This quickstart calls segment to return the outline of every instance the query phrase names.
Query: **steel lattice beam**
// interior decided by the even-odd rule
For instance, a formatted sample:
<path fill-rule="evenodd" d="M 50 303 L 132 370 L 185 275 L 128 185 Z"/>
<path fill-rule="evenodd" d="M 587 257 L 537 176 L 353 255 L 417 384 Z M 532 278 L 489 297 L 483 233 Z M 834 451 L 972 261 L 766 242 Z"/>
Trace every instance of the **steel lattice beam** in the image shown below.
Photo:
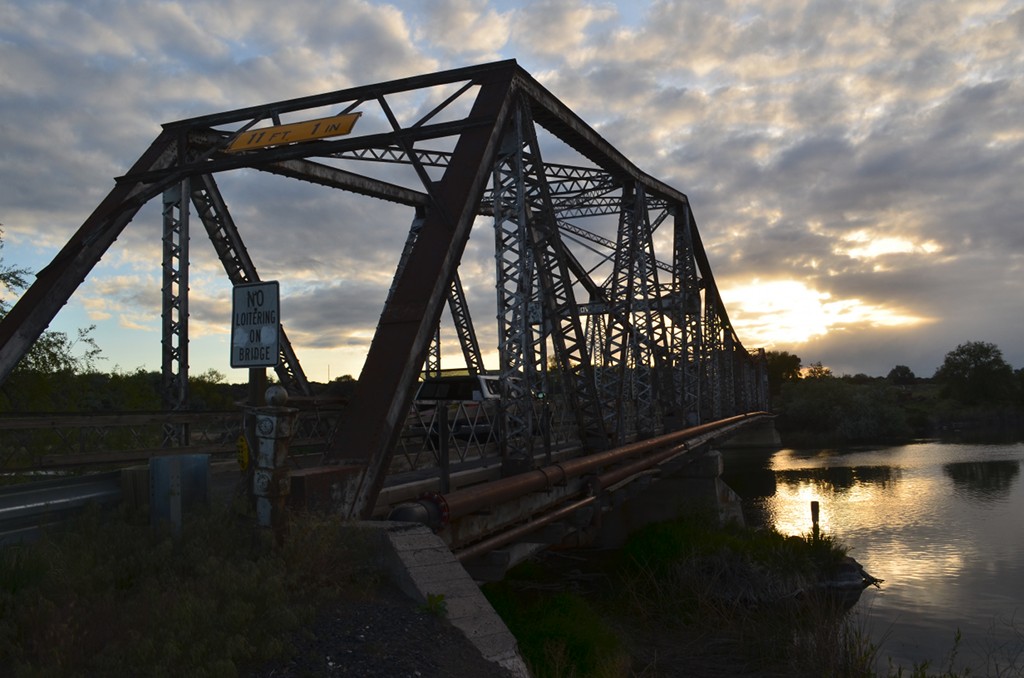
<path fill-rule="evenodd" d="M 188 336 L 189 246 L 189 183 L 187 179 L 164 191 L 162 214 L 163 218 L 162 251 L 162 372 L 161 389 L 164 408 L 168 410 L 187 410 L 189 406 L 188 361 L 189 340 Z M 165 443 L 171 446 L 183 446 L 188 444 L 188 431 L 186 425 L 165 427 Z"/>
<path fill-rule="evenodd" d="M 674 222 L 674 243 L 672 292 L 674 297 L 671 305 L 672 335 L 672 355 L 676 362 L 676 367 L 673 371 L 674 397 L 679 398 L 680 420 L 679 425 L 686 426 L 701 424 L 701 398 L 702 364 L 704 356 L 701 316 L 701 294 L 702 282 L 699 277 L 692 236 L 695 229 L 692 213 L 687 204 L 678 204 L 675 209 Z"/>
<path fill-rule="evenodd" d="M 479 374 L 485 372 L 482 354 L 471 316 L 469 305 L 466 299 L 460 276 L 456 273 L 452 279 L 448 295 L 448 305 L 466 364 L 470 374 Z"/>

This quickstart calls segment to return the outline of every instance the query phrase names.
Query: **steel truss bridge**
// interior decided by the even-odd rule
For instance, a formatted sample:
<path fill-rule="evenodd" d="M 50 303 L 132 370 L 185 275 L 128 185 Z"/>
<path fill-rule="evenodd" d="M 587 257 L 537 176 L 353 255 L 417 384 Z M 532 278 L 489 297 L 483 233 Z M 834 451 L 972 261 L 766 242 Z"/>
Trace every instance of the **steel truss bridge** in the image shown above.
<path fill-rule="evenodd" d="M 0 381 L 7 376 L 146 202 L 162 201 L 162 394 L 168 412 L 188 411 L 190 232 L 198 219 L 233 285 L 262 280 L 216 179 L 227 172 L 254 170 L 391 203 L 407 210 L 408 231 L 352 401 L 333 428 L 322 463 L 355 469 L 345 496 L 343 514 L 370 517 L 398 457 L 411 473 L 425 456 L 448 477 L 450 453 L 459 465 L 494 466 L 505 480 L 568 457 L 591 457 L 677 431 L 768 409 L 764 353 L 745 350 L 729 321 L 686 195 L 643 172 L 512 60 L 271 103 L 169 123 L 0 322 Z M 501 397 L 485 440 L 409 440 L 416 381 L 441 372 L 442 327 L 471 373 L 499 374 Z M 493 228 L 497 325 L 482 325 L 472 314 L 460 267 L 472 227 L 489 223 Z M 228 150 L 245 133 L 349 113 L 362 114 L 351 135 Z M 277 379 L 295 396 L 309 396 L 312 389 L 285 331 L 281 329 Z M 482 336 L 496 337 L 497 366 L 485 371 Z M 188 445 L 188 426 L 172 423 L 167 445 Z"/>

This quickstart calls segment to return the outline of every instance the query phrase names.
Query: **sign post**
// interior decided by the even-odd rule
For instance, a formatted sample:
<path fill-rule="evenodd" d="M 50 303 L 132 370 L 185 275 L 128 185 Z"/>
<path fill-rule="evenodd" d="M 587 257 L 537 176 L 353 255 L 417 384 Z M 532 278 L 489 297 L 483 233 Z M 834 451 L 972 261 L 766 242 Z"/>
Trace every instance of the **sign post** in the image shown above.
<path fill-rule="evenodd" d="M 239 441 L 240 448 L 244 447 L 248 457 L 257 447 L 255 408 L 261 407 L 267 386 L 266 367 L 275 367 L 279 361 L 280 312 L 279 305 L 279 286 L 277 281 L 237 284 L 233 289 L 230 367 L 249 369 L 248 405 L 243 422 L 243 437 Z M 246 458 L 246 464 L 242 465 L 242 478 L 247 496 L 254 501 L 253 484 L 255 465 Z"/>
<path fill-rule="evenodd" d="M 280 355 L 279 341 L 280 331 L 279 296 L 279 286 L 277 281 L 234 285 L 233 294 L 231 344 L 231 368 L 275 367 L 278 363 Z"/>

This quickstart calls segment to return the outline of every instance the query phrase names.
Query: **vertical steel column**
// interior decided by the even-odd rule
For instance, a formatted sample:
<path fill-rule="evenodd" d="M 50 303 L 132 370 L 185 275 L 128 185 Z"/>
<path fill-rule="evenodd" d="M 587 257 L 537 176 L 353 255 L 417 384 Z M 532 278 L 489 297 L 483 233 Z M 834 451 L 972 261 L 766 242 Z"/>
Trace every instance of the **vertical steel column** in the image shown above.
<path fill-rule="evenodd" d="M 521 378 L 524 387 L 536 389 L 546 383 L 546 342 L 550 340 L 557 368 L 564 377 L 566 406 L 575 418 L 583 443 L 601 447 L 607 444 L 592 366 L 569 272 L 568 256 L 561 240 L 529 107 L 525 101 L 518 101 L 494 171 L 494 200 L 499 316 L 499 347 L 503 376 Z M 534 419 L 533 391 L 517 391 L 514 382 L 508 385 L 511 401 L 506 404 L 503 416 L 510 428 Z M 532 433 L 519 439 L 523 449 L 511 448 L 515 429 L 510 429 L 507 454 L 532 464 L 534 442 Z M 521 403 L 513 402 L 517 396 L 525 398 Z M 524 429 L 525 434 L 533 431 L 532 426 Z M 523 371 L 517 375 L 515 369 L 520 366 Z"/>
<path fill-rule="evenodd" d="M 688 204 L 682 203 L 675 206 L 674 225 L 673 284 L 673 358 L 678 361 L 673 372 L 676 383 L 676 397 L 681 398 L 681 426 L 694 426 L 702 423 L 701 412 L 701 388 L 704 352 L 701 313 L 701 283 L 695 258 L 692 233 L 696 226 Z"/>
<path fill-rule="evenodd" d="M 530 319 L 538 314 L 536 270 L 532 249 L 529 244 L 525 173 L 533 168 L 527 168 L 523 150 L 524 145 L 522 111 L 517 105 L 507 128 L 493 170 L 493 185 L 499 364 L 502 393 L 499 421 L 499 446 L 507 467 L 529 465 L 534 455 L 532 389 L 539 380 L 534 374 L 536 363 L 533 352 L 536 341 L 534 336 L 539 330 Z"/>
<path fill-rule="evenodd" d="M 704 322 L 703 326 L 704 348 L 703 370 L 704 380 L 702 391 L 702 418 L 705 423 L 723 418 L 722 396 L 723 392 L 722 381 L 723 344 L 721 319 L 719 314 L 717 290 L 705 288 L 704 293 Z"/>
<path fill-rule="evenodd" d="M 602 398 L 604 406 L 612 408 L 615 417 L 614 444 L 621 445 L 630 437 L 635 419 L 627 416 L 627 405 L 634 413 L 637 407 L 635 385 L 636 339 L 632 318 L 635 276 L 634 272 L 636 256 L 635 222 L 636 218 L 636 182 L 629 182 L 623 186 L 611 279 L 607 280 L 606 292 L 609 303 L 608 311 L 609 315 L 603 361 L 609 368 L 602 377 Z"/>
<path fill-rule="evenodd" d="M 624 412 L 619 407 L 617 441 L 621 443 L 634 431 L 644 437 L 663 431 L 664 426 L 656 378 L 657 368 L 663 368 L 670 347 L 666 345 L 666 334 L 656 270 L 652 227 L 645 188 L 640 184 L 626 184 L 623 192 L 613 272 L 607 292 L 610 302 L 606 360 L 617 365 L 615 372 L 617 383 L 613 383 L 603 392 L 606 402 L 619 403 L 629 402 L 633 410 L 627 426 Z"/>
<path fill-rule="evenodd" d="M 164 408 L 168 410 L 187 410 L 189 405 L 188 372 L 188 322 L 189 210 L 188 206 L 189 182 L 187 178 L 180 183 L 165 190 L 163 194 L 162 321 L 162 396 Z M 189 433 L 187 424 L 176 425 L 166 425 L 163 444 L 167 446 L 186 446 L 189 441 Z"/>
<path fill-rule="evenodd" d="M 605 359 L 605 348 L 607 341 L 607 309 L 605 303 L 596 303 L 592 300 L 587 311 L 585 330 L 588 354 L 592 357 L 592 361 L 596 389 L 601 399 L 599 403 L 606 421 L 614 423 L 612 417 L 614 411 L 605 394 L 614 388 L 615 377 Z M 606 379 L 612 379 L 612 385 L 606 383 Z"/>
<path fill-rule="evenodd" d="M 647 437 L 664 432 L 663 410 L 658 378 L 665 368 L 669 348 L 666 343 L 666 330 L 653 240 L 653 231 L 659 221 L 652 223 L 650 212 L 650 199 L 642 185 L 637 185 L 634 225 L 636 229 L 636 255 L 634 259 L 637 297 L 643 303 L 635 304 L 634 314 L 637 319 L 634 323 L 634 332 L 640 335 L 636 342 L 637 428 L 641 435 Z"/>
<path fill-rule="evenodd" d="M 429 346 L 426 360 L 424 365 L 423 372 L 425 377 L 439 377 L 441 374 L 441 336 L 440 323 L 435 329 L 434 334 Z"/>

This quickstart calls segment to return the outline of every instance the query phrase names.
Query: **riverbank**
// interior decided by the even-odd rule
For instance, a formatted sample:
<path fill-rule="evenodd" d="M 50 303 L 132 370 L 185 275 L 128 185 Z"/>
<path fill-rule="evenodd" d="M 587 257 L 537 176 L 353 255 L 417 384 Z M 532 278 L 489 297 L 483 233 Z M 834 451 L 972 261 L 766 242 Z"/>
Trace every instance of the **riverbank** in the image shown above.
<path fill-rule="evenodd" d="M 734 526 L 719 528 L 713 522 L 693 517 L 647 527 L 633 535 L 622 550 L 611 552 L 554 552 L 513 570 L 502 583 L 485 585 L 484 592 L 520 642 L 520 649 L 536 678 L 571 675 L 605 677 L 634 676 L 868 676 L 873 674 L 874 648 L 845 614 L 861 588 L 851 598 L 820 585 L 836 577 L 848 562 L 843 547 L 828 538 L 787 538 L 768 530 L 750 530 Z"/>

